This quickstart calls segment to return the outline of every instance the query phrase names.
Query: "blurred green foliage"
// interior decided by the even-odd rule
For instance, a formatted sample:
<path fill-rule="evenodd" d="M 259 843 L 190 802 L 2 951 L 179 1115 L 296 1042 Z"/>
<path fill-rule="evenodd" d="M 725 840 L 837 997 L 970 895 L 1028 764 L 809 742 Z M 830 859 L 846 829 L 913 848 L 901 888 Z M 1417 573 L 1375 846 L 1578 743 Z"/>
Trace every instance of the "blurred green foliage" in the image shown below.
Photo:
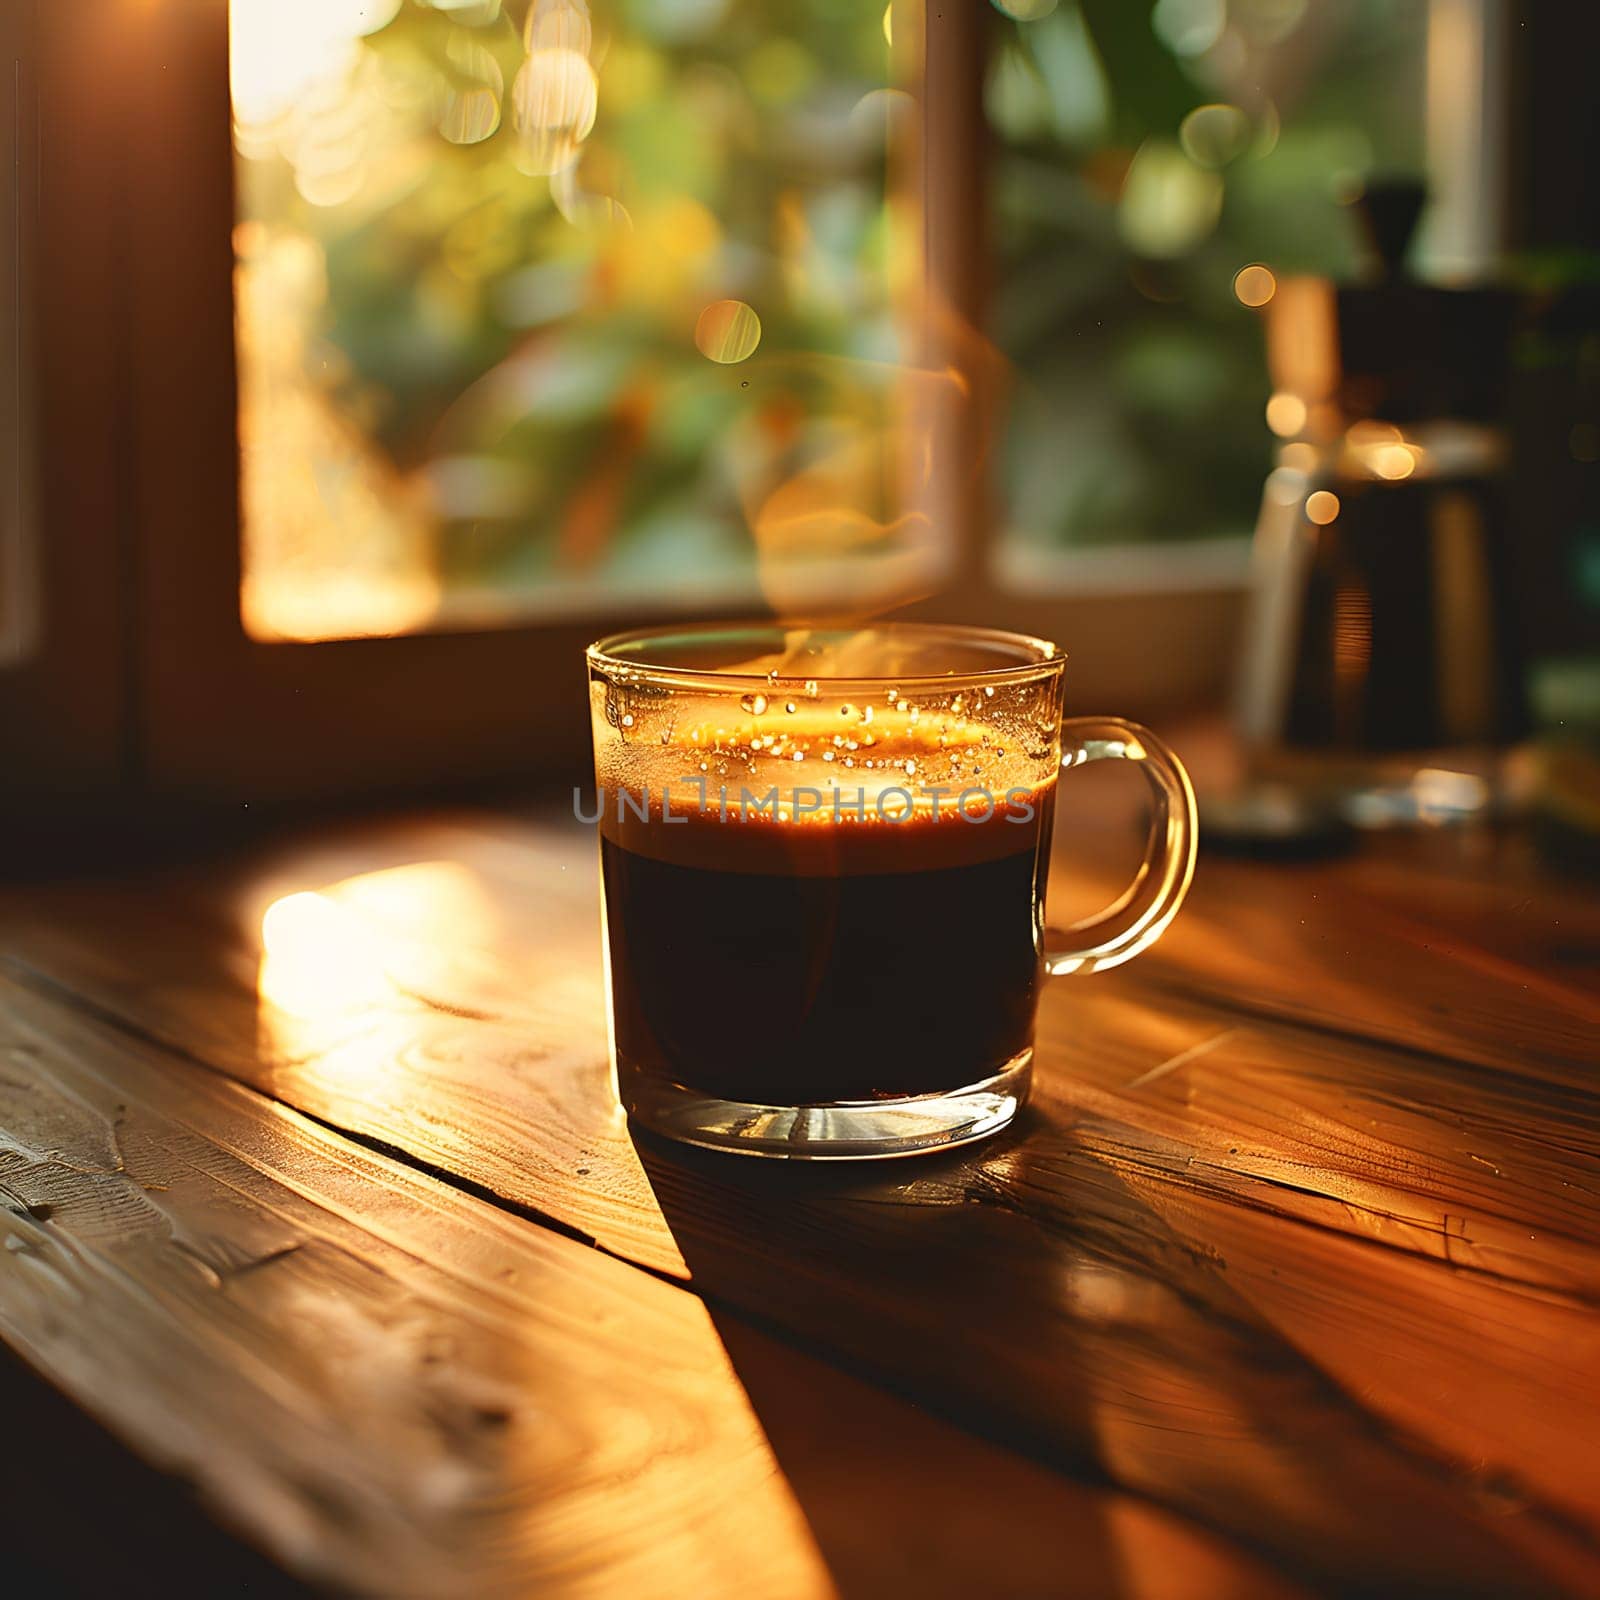
<path fill-rule="evenodd" d="M 357 41 L 349 62 L 267 126 L 240 130 L 240 215 L 266 233 L 316 241 L 326 292 L 262 336 L 305 343 L 304 385 L 365 437 L 397 482 L 423 488 L 444 582 L 534 587 L 565 571 L 669 583 L 684 572 L 748 572 L 753 555 L 741 482 L 755 457 L 804 459 L 810 436 L 873 404 L 873 363 L 902 359 L 892 297 L 884 125 L 898 107 L 878 0 L 623 0 L 592 15 L 598 111 L 578 162 L 565 173 L 531 170 L 517 124 L 527 3 L 400 0 L 391 21 Z M 1353 248 L 1342 203 L 1375 166 L 1417 167 L 1421 0 L 1066 0 L 1034 21 L 995 16 L 988 79 L 997 293 L 993 334 L 1020 374 L 1004 448 L 1011 526 L 1043 545 L 1202 536 L 1248 529 L 1269 456 L 1260 319 L 1233 298 L 1233 274 L 1251 260 L 1282 270 L 1347 271 Z M 693 344 L 697 312 L 725 296 L 759 309 L 762 347 L 743 365 L 715 366 Z M 1238 108 L 1194 124 L 1184 119 L 1212 103 Z"/>
<path fill-rule="evenodd" d="M 894 356 L 897 346 L 886 276 L 884 107 L 863 99 L 890 82 L 882 10 L 847 0 L 625 0 L 592 18 L 598 113 L 575 163 L 554 175 L 531 168 L 517 110 L 518 76 L 529 56 L 526 5 L 455 7 L 403 0 L 391 21 L 361 39 L 349 71 L 241 145 L 241 216 L 268 229 L 313 238 L 326 265 L 326 295 L 312 308 L 306 379 L 361 428 L 398 472 L 428 486 L 444 580 L 516 587 L 562 571 L 664 578 L 699 565 L 717 576 L 751 568 L 753 552 L 738 479 L 762 420 L 794 430 L 837 414 L 843 388 L 865 383 L 856 363 Z M 716 367 L 693 344 L 696 316 L 707 303 L 730 296 L 760 307 L 765 349 L 742 367 Z M 481 129 L 483 105 L 500 114 L 487 137 L 453 143 L 446 130 Z M 323 167 L 344 158 L 357 167 L 351 183 L 327 185 Z M 468 117 L 459 97 L 478 92 Z"/>
<path fill-rule="evenodd" d="M 1260 314 L 1238 304 L 1231 286 L 1240 267 L 1262 261 L 1276 273 L 1348 273 L 1356 267 L 1356 232 L 1346 206 L 1371 172 L 1420 170 L 1424 6 L 1417 0 L 1162 0 L 1154 6 L 1122 0 L 1065 0 L 1040 21 L 1001 23 L 987 86 L 988 114 L 1001 135 L 993 189 L 997 239 L 996 337 L 1020 376 L 1006 447 L 1005 484 L 1015 536 L 1042 545 L 1182 539 L 1243 533 L 1252 526 L 1272 445 L 1262 414 L 1268 392 Z M 1195 121 L 1186 120 L 1205 106 L 1232 108 Z"/>

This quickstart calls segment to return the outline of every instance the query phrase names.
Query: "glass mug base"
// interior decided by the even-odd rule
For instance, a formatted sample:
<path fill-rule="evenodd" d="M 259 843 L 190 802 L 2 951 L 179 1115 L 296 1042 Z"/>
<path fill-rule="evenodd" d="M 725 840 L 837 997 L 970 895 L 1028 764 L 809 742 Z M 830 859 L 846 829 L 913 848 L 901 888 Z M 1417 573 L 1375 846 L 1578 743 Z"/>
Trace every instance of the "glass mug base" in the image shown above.
<path fill-rule="evenodd" d="M 1018 1053 L 992 1075 L 960 1088 L 915 1096 L 783 1106 L 724 1100 L 706 1095 L 619 1061 L 615 1075 L 623 1108 L 634 1122 L 662 1136 L 701 1147 L 775 1159 L 824 1160 L 878 1159 L 929 1153 L 989 1137 L 1009 1125 L 1026 1100 L 1031 1080 L 1032 1048 Z"/>

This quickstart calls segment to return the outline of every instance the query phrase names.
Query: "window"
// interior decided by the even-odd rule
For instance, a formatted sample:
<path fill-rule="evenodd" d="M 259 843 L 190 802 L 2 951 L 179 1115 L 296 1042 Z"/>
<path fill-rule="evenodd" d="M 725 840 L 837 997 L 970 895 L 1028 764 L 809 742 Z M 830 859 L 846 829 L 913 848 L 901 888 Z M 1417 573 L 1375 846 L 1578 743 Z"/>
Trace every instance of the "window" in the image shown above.
<path fill-rule="evenodd" d="M 902 50 L 893 48 L 894 12 L 850 0 L 641 0 L 591 9 L 578 0 L 232 0 L 231 75 L 237 169 L 237 312 L 244 622 L 254 637 L 316 639 L 606 612 L 666 598 L 687 608 L 758 604 L 781 565 L 784 605 L 795 601 L 797 543 L 812 556 L 813 605 L 860 588 L 873 546 L 900 546 L 892 503 L 917 356 L 907 315 L 920 269 L 919 199 L 908 181 L 917 107 L 906 89 L 912 7 L 902 5 Z"/>
<path fill-rule="evenodd" d="M 932 7 L 891 0 L 267 0 L 77 8 L 31 1 L 5 14 L 39 80 L 37 268 L 23 287 L 35 325 L 39 615 L 30 657 L 0 672 L 0 707 L 51 795 L 97 785 L 253 808 L 311 793 L 411 787 L 551 768 L 584 748 L 579 647 L 605 627 L 681 614 L 880 608 L 891 601 L 1061 637 L 1073 654 L 1073 702 L 1146 710 L 1217 694 L 1229 667 L 1249 528 L 1270 445 L 1259 319 L 1247 303 L 1276 272 L 1347 266 L 1356 247 L 1345 201 L 1369 173 L 1420 164 L 1425 22 L 1477 0 L 1001 0 Z M 28 577 L 13 512 L 0 551 L 13 655 Z M 1 449 L 24 438 L 0 411 Z"/>
<path fill-rule="evenodd" d="M 759 5 L 648 0 L 591 10 L 580 0 L 231 0 L 244 622 L 255 637 L 312 639 L 500 623 L 670 598 L 689 608 L 758 602 L 778 544 L 808 540 L 831 560 L 807 598 L 819 604 L 868 580 L 838 560 L 876 538 L 906 561 L 906 539 L 884 539 L 905 494 L 905 445 L 931 371 L 918 367 L 919 199 L 912 185 L 919 8 L 804 0 Z M 994 277 L 988 327 L 1013 398 L 966 447 L 995 453 L 1003 526 L 994 573 L 1003 589 L 1048 579 L 1132 581 L 1129 547 L 1160 550 L 1143 581 L 1239 581 L 1241 552 L 1270 462 L 1259 307 L 1278 271 L 1349 272 L 1358 248 L 1347 206 L 1371 171 L 1422 170 L 1423 1 L 1163 0 L 1153 10 L 1086 0 L 1003 0 L 979 29 Z M 915 584 L 938 580 L 936 551 L 919 549 Z"/>

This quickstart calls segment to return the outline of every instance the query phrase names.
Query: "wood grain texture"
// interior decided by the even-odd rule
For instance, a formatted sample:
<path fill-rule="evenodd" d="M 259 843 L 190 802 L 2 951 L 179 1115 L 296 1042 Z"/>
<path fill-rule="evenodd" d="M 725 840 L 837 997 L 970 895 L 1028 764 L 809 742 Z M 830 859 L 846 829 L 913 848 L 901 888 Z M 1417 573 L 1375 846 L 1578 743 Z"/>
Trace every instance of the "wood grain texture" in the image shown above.
<path fill-rule="evenodd" d="M 809 1595 L 826 1589 L 823 1566 L 705 1311 L 692 1297 L 358 1148 L 206 1073 L 168 1070 L 152 1053 L 6 986 L 0 1083 L 0 1195 L 8 1206 L 0 1322 L 7 1341 L 160 1462 L 197 1480 L 210 1499 L 284 1560 L 311 1576 L 379 1594 L 523 1593 L 543 1585 L 574 1593 L 742 1593 L 746 1572 L 763 1573 L 763 1593 Z"/>
<path fill-rule="evenodd" d="M 382 1141 L 707 1296 L 718 1321 L 753 1315 L 848 1369 L 868 1393 L 894 1392 L 1040 1466 L 1136 1494 L 1319 1593 L 1600 1593 L 1600 1489 L 1587 1447 L 1600 1421 L 1600 1193 L 1589 970 L 1597 921 L 1583 896 L 1541 881 L 1522 856 L 1436 839 L 1407 859 L 1388 846 L 1338 865 L 1282 870 L 1205 862 L 1188 912 L 1156 954 L 1127 971 L 1052 988 L 1041 1018 L 1037 1106 L 1012 1137 L 961 1156 L 844 1173 L 777 1170 L 634 1143 L 616 1119 L 606 1087 L 592 844 L 569 821 L 466 814 L 338 834 L 218 869 L 50 889 L 0 900 L 0 961 L 34 991 L 59 995 L 340 1126 Z M 1115 853 L 1110 834 L 1069 818 L 1062 849 L 1067 892 L 1092 901 Z"/>
<path fill-rule="evenodd" d="M 1336 868 L 1291 871 L 1263 883 L 1259 869 L 1208 863 L 1206 891 L 1153 955 L 1143 976 L 1178 994 L 1225 1004 L 1243 1013 L 1300 1022 L 1342 1037 L 1398 1046 L 1501 1071 L 1544 1087 L 1588 1087 L 1600 1035 L 1600 995 L 1582 975 L 1551 972 L 1536 962 L 1499 952 L 1455 931 L 1448 909 L 1422 903 L 1406 909 L 1340 882 Z"/>
<path fill-rule="evenodd" d="M 383 1142 L 542 1211 L 534 1193 L 563 1195 L 560 1222 L 654 1269 L 683 1277 L 683 1260 L 634 1158 L 606 1073 L 593 841 L 574 826 L 544 854 L 451 823 L 359 831 L 326 848 L 269 858 L 242 874 L 209 868 L 152 879 L 62 885 L 0 898 L 0 956 L 18 976 L 54 983 L 170 1046 L 342 1128 Z M 274 902 L 307 890 L 353 912 L 355 926 L 312 927 L 300 953 L 291 928 L 273 976 L 263 952 L 262 919 Z"/>
<path fill-rule="evenodd" d="M 1141 1595 L 1282 1598 L 1296 1591 L 1206 1534 L 1130 1497 L 1068 1480 L 797 1352 L 676 1288 L 373 1153 L 221 1079 L 0 980 L 0 1334 L 144 1455 L 195 1482 L 214 1511 L 308 1580 L 377 1595 L 867 1595 L 910 1581 L 928 1595 L 1065 1593 L 1114 1597 L 1133 1574 Z M 172 1582 L 186 1571 L 182 1556 L 167 1557 Z M 195 1579 L 219 1577 L 215 1551 Z"/>

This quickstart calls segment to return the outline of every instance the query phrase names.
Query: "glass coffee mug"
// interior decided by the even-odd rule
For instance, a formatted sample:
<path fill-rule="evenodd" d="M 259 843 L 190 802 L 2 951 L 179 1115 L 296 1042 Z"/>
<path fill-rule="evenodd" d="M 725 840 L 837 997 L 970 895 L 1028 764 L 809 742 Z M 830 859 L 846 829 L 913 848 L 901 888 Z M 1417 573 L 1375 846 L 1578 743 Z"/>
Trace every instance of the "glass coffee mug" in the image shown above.
<path fill-rule="evenodd" d="M 1065 656 L 1045 640 L 978 628 L 891 624 L 848 632 L 737 625 L 609 637 L 588 649 L 597 786 L 601 846 L 611 1052 L 621 1104 L 638 1124 L 694 1145 L 791 1158 L 881 1157 L 930 1150 L 981 1138 L 1009 1124 L 1028 1094 L 1037 999 L 1044 976 L 1088 973 L 1126 962 L 1161 936 L 1186 896 L 1196 853 L 1195 803 L 1186 772 L 1171 751 L 1145 729 L 1117 718 L 1061 719 Z M 1062 945 L 1043 925 L 1056 781 L 1061 770 L 1106 758 L 1137 762 L 1154 793 L 1153 822 L 1143 865 L 1121 898 Z"/>

